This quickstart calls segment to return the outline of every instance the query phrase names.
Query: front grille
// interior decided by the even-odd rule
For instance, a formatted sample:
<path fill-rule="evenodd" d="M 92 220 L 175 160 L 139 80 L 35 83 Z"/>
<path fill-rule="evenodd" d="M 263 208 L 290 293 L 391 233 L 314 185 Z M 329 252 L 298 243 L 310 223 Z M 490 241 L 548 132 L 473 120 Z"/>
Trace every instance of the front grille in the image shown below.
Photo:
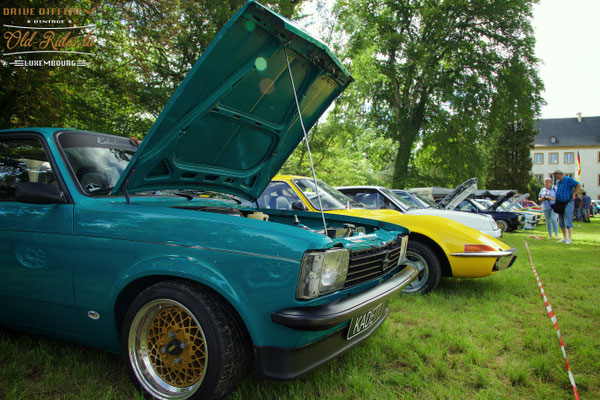
<path fill-rule="evenodd" d="M 350 288 L 355 286 L 378 278 L 388 272 L 389 270 L 398 265 L 400 258 L 404 256 L 408 236 L 400 237 L 400 235 L 397 239 L 390 241 L 383 246 L 372 247 L 368 249 L 353 251 L 350 252 L 349 264 L 347 277 L 345 282 L 344 289 Z"/>

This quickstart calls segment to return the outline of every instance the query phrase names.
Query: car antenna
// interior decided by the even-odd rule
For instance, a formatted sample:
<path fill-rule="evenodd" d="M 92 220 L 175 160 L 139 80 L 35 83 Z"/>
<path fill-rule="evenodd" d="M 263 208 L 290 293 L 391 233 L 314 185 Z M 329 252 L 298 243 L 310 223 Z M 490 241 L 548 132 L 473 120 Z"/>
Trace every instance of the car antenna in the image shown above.
<path fill-rule="evenodd" d="M 287 49 L 289 42 L 284 44 L 283 48 L 287 64 L 287 68 L 289 73 L 293 92 L 295 101 L 297 108 L 298 116 L 302 129 L 304 135 L 304 139 L 306 144 L 308 156 L 315 186 L 315 189 L 323 222 L 324 228 L 324 234 L 327 235 L 327 226 L 323 209 L 317 181 L 314 166 L 312 159 L 307 133 L 304 125 L 295 87 L 293 76 L 288 56 Z"/>

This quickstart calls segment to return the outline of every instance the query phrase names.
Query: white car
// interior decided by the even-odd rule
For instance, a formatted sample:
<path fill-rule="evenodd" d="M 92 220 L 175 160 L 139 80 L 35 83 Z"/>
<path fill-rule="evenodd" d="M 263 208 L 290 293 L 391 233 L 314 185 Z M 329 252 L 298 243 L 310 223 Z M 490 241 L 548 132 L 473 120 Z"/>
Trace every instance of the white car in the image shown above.
<path fill-rule="evenodd" d="M 502 236 L 502 231 L 491 216 L 467 213 L 463 212 L 446 210 L 433 207 L 427 208 L 421 208 L 416 205 L 418 203 L 411 202 L 404 199 L 399 195 L 387 188 L 379 186 L 346 186 L 336 188 L 354 200 L 361 203 L 368 209 L 392 209 L 404 213 L 414 215 L 429 215 L 443 217 L 463 224 L 496 238 Z"/>

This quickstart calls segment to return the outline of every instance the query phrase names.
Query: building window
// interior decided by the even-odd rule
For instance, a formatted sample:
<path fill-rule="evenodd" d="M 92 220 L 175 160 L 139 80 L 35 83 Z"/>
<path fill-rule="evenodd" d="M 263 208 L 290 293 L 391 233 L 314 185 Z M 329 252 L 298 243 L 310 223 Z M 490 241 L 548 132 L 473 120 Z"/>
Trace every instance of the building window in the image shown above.
<path fill-rule="evenodd" d="M 566 173 L 563 175 L 569 177 L 573 178 L 573 173 Z"/>
<path fill-rule="evenodd" d="M 600 164 L 600 150 L 598 153 L 598 161 Z"/>
<path fill-rule="evenodd" d="M 557 138 L 555 136 L 551 136 L 549 139 L 550 143 L 557 143 Z"/>
<path fill-rule="evenodd" d="M 600 173 L 598 176 L 598 186 L 600 186 Z"/>
<path fill-rule="evenodd" d="M 543 174 L 534 174 L 533 177 L 542 183 L 544 182 L 544 179 Z"/>
<path fill-rule="evenodd" d="M 573 164 L 574 162 L 574 153 L 570 152 L 565 152 L 564 155 L 564 163 L 567 164 Z"/>
<path fill-rule="evenodd" d="M 542 153 L 535 153 L 534 156 L 534 164 L 543 164 L 544 160 L 544 154 Z M 600 161 L 600 151 L 599 153 L 599 163 Z"/>
<path fill-rule="evenodd" d="M 549 153 L 549 164 L 558 164 L 558 153 Z"/>

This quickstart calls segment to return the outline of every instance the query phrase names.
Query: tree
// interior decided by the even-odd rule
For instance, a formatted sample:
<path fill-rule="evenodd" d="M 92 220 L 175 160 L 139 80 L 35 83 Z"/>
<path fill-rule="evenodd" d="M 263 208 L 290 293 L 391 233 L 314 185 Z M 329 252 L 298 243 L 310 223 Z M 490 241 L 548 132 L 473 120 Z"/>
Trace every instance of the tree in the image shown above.
<path fill-rule="evenodd" d="M 469 130 L 482 128 L 498 84 L 498 72 L 513 60 L 516 53 L 532 72 L 537 61 L 533 55 L 534 38 L 531 24 L 532 6 L 538 0 L 338 0 L 336 7 L 351 69 L 357 83 L 358 103 L 362 105 L 362 117 L 376 129 L 394 140 L 398 145 L 395 159 L 393 187 L 405 187 L 417 145 L 426 140 L 435 125 L 442 126 L 445 119 L 468 115 L 472 125 Z"/>
<path fill-rule="evenodd" d="M 540 97 L 540 92 L 543 87 L 535 71 L 528 67 L 522 60 L 516 57 L 499 72 L 499 83 L 497 93 L 493 96 L 492 105 L 488 118 L 487 133 L 489 140 L 488 153 L 487 186 L 496 189 L 516 189 L 523 193 L 529 190 L 532 179 L 531 171 L 532 165 L 530 151 L 533 147 L 533 142 L 537 133 L 534 128 L 535 118 L 539 113 L 539 108 L 543 101 Z"/>
<path fill-rule="evenodd" d="M 356 123 L 352 116 L 352 112 L 347 103 L 347 97 L 342 96 L 335 104 L 332 111 L 325 117 L 323 121 L 313 127 L 308 134 L 311 152 L 317 177 L 333 185 L 373 184 L 382 185 L 387 181 L 386 177 L 379 172 L 384 169 L 392 154 L 393 146 L 390 139 L 383 138 L 371 129 L 366 128 Z M 308 176 L 312 176 L 306 145 L 303 140 L 298 147 L 282 167 L 280 173 Z"/>

